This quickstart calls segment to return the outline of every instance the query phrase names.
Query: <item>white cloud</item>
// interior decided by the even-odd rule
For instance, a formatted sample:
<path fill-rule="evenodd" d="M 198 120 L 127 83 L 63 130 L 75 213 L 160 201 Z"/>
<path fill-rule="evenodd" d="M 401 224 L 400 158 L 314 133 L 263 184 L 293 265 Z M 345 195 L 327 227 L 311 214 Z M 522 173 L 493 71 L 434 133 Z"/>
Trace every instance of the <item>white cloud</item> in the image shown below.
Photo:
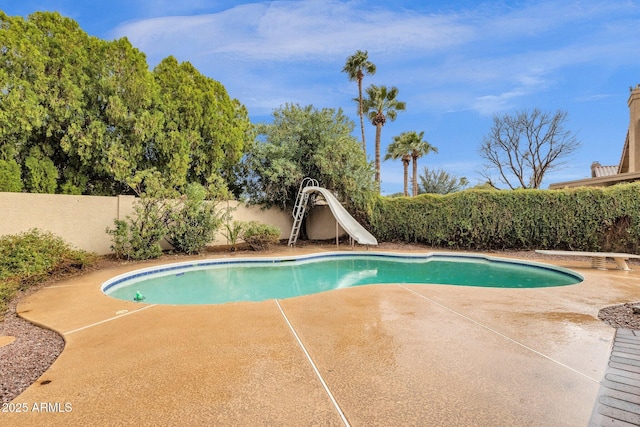
<path fill-rule="evenodd" d="M 576 1 L 572 2 L 529 2 L 522 7 L 506 6 L 502 3 L 487 3 L 474 9 L 448 13 L 422 14 L 407 10 L 373 7 L 365 1 L 303 0 L 248 3 L 208 14 L 187 16 L 168 16 L 128 22 L 113 30 L 115 36 L 127 36 L 134 45 L 146 53 L 152 66 L 168 55 L 190 61 L 206 74 L 218 79 L 253 110 L 270 110 L 286 102 L 317 103 L 308 99 L 326 101 L 325 105 L 337 105 L 329 96 L 337 94 L 336 78 L 328 79 L 327 74 L 338 76 L 346 57 L 358 49 L 368 49 L 370 58 L 378 65 L 378 75 L 367 81 L 398 86 L 415 108 L 437 111 L 458 111 L 472 109 L 485 116 L 519 106 L 528 97 L 548 90 L 558 83 L 558 74 L 563 70 L 588 64 L 631 63 L 637 55 L 637 41 L 640 36 L 640 25 L 628 15 L 638 11 L 637 2 Z M 190 5 L 195 11 L 202 7 L 201 0 L 194 0 Z M 173 10 L 166 3 L 160 10 Z"/>
<path fill-rule="evenodd" d="M 473 109 L 479 112 L 481 115 L 490 116 L 498 112 L 508 110 L 512 108 L 511 100 L 527 95 L 527 92 L 522 90 L 514 90 L 496 95 L 488 95 L 477 97 L 473 103 Z"/>
<path fill-rule="evenodd" d="M 586 103 L 594 101 L 600 101 L 604 99 L 608 99 L 612 97 L 612 96 L 613 95 L 609 94 L 595 93 L 597 94 L 593 94 L 581 96 L 575 98 L 575 101 L 580 102 L 584 102 Z"/>
<path fill-rule="evenodd" d="M 256 3 L 237 6 L 218 13 L 192 16 L 171 16 L 128 22 L 115 29 L 114 36 L 127 36 L 135 46 L 148 53 L 164 51 L 171 49 L 190 52 L 206 52 L 210 54 L 224 54 L 246 59 L 278 61 L 302 60 L 312 58 L 317 61 L 338 57 L 342 58 L 363 46 L 370 46 L 370 51 L 389 52 L 414 49 L 439 51 L 470 40 L 473 35 L 473 29 L 448 16 L 421 15 L 405 11 L 397 12 L 379 10 L 371 11 L 356 8 L 358 3 L 320 0 L 306 0 L 293 2 L 278 1 Z"/>

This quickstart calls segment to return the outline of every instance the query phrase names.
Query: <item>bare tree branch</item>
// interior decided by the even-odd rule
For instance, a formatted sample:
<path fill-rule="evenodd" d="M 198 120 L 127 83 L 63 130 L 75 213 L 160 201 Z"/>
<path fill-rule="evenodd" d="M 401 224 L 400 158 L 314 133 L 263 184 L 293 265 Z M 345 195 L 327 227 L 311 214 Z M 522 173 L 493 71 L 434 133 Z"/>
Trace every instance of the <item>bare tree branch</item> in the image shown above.
<path fill-rule="evenodd" d="M 580 144 L 571 131 L 564 129 L 568 113 L 559 109 L 552 115 L 537 109 L 520 111 L 513 115 L 494 115 L 492 129 L 484 138 L 479 151 L 480 155 L 487 161 L 482 174 L 492 186 L 491 171 L 497 171 L 499 181 L 511 188 L 539 188 L 546 173 L 555 169 L 564 164 L 564 160 L 579 148 Z"/>

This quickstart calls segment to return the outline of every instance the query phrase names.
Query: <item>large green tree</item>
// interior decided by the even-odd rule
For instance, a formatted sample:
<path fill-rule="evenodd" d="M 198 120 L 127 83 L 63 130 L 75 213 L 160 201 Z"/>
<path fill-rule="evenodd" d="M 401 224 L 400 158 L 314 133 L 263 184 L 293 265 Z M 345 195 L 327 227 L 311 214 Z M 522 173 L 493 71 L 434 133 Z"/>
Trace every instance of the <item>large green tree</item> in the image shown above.
<path fill-rule="evenodd" d="M 358 141 L 351 135 L 355 124 L 344 115 L 342 111 L 328 108 L 317 109 L 310 105 L 305 107 L 288 104 L 273 111 L 273 119 L 271 123 L 258 125 L 258 138 L 247 156 L 245 163 L 248 171 L 247 188 L 248 197 L 253 202 L 279 206 L 285 210 L 293 207 L 301 180 L 306 176 L 317 179 L 320 185 L 333 191 L 352 213 L 365 210 L 374 193 L 373 172 L 371 166 L 361 154 Z"/>
<path fill-rule="evenodd" d="M 87 35 L 76 22 L 57 13 L 37 12 L 26 21 L 19 17 L 1 16 L 4 30 L 0 32 L 5 59 L 0 65 L 4 90 L 0 93 L 10 102 L 0 102 L 0 117 L 11 117 L 22 114 L 27 120 L 23 122 L 12 120 L 16 125 L 8 127 L 3 126 L 0 137 L 4 154 L 9 153 L 23 166 L 37 149 L 37 157 L 43 161 L 51 161 L 59 173 L 56 187 L 45 186 L 49 190 L 74 193 L 111 194 L 123 188 L 116 184 L 107 154 L 114 149 L 113 144 L 127 145 L 121 152 L 129 156 L 135 151 L 127 135 L 123 134 L 123 119 L 128 122 L 128 134 L 132 136 L 138 113 L 150 107 L 150 93 L 143 95 L 147 102 L 137 99 L 148 88 L 142 80 L 151 78 L 144 55 L 131 47 L 126 39 L 108 42 Z M 28 179 L 29 168 L 23 168 L 24 179 Z"/>
<path fill-rule="evenodd" d="M 0 10 L 0 146 L 4 160 L 14 160 L 21 164 L 24 159 L 20 156 L 28 140 L 27 136 L 41 125 L 44 117 L 45 107 L 40 103 L 42 93 L 46 91 L 46 87 L 43 81 L 44 63 L 37 42 L 41 37 L 40 31 L 31 23 L 26 21 L 20 17 L 10 17 Z"/>
<path fill-rule="evenodd" d="M 376 71 L 376 66 L 368 58 L 368 52 L 366 51 L 357 50 L 355 54 L 349 57 L 348 57 L 342 72 L 346 72 L 350 81 L 356 81 L 358 85 L 358 112 L 360 120 L 360 124 L 362 137 L 362 148 L 366 159 L 366 146 L 365 135 L 362 88 L 362 83 L 365 73 L 369 75 L 374 75 Z"/>
<path fill-rule="evenodd" d="M 381 131 L 387 119 L 393 121 L 397 118 L 397 113 L 406 109 L 406 103 L 397 99 L 398 90 L 395 86 L 389 89 L 385 86 L 370 85 L 366 90 L 367 97 L 363 102 L 363 110 L 376 128 L 375 147 L 375 180 L 379 191 L 380 185 L 380 155 Z"/>
<path fill-rule="evenodd" d="M 18 169 L 25 189 L 39 191 L 92 194 L 117 194 L 128 190 L 137 175 L 156 171 L 164 177 L 165 185 L 176 188 L 192 182 L 224 189 L 234 177 L 232 171 L 253 138 L 252 127 L 246 109 L 236 100 L 230 98 L 220 83 L 202 75 L 189 63 L 179 64 L 172 56 L 166 59 L 151 73 L 144 54 L 133 47 L 126 38 L 106 41 L 87 35 L 76 22 L 57 13 L 37 12 L 28 18 L 10 17 L 0 11 L 0 155 L 6 175 L 14 180 Z M 38 159 L 43 165 L 36 166 L 33 159 Z"/>
<path fill-rule="evenodd" d="M 100 174 L 101 168 L 93 162 L 96 151 L 94 144 L 100 137 L 100 120 L 88 106 L 88 94 L 99 77 L 98 70 L 100 63 L 100 40 L 89 36 L 80 28 L 76 22 L 57 13 L 38 12 L 30 16 L 27 23 L 33 32 L 33 41 L 37 47 L 40 72 L 33 82 L 39 104 L 42 108 L 40 124 L 26 135 L 26 144 L 21 151 L 24 161 L 30 158 L 37 158 L 46 164 L 52 163 L 58 171 L 58 185 L 47 185 L 40 190 L 50 192 L 60 189 L 69 192 L 82 192 L 91 179 L 87 174 Z M 27 188 L 35 189 L 31 184 L 27 183 Z M 38 153 L 35 157 L 31 153 Z"/>
<path fill-rule="evenodd" d="M 153 161 L 162 165 L 174 184 L 181 185 L 187 182 L 196 182 L 206 186 L 226 186 L 222 176 L 227 176 L 235 164 L 239 162 L 247 146 L 253 137 L 253 131 L 246 109 L 236 100 L 230 98 L 225 89 L 220 83 L 203 75 L 188 62 L 179 64 L 174 57 L 167 57 L 154 70 L 154 75 L 160 88 L 160 103 L 159 108 L 164 117 L 163 129 L 156 141 Z"/>
<path fill-rule="evenodd" d="M 148 68 L 144 55 L 136 49 L 125 39 L 108 42 L 93 39 L 93 68 L 94 82 L 85 86 L 85 106 L 83 112 L 84 120 L 80 126 L 73 126 L 69 129 L 70 139 L 61 141 L 61 145 L 69 157 L 65 167 L 67 173 L 66 192 L 77 191 L 98 194 L 113 194 L 125 190 L 124 182 L 135 171 L 148 166 L 142 161 L 147 146 L 161 130 L 162 115 L 155 107 L 156 94 L 158 89 Z"/>

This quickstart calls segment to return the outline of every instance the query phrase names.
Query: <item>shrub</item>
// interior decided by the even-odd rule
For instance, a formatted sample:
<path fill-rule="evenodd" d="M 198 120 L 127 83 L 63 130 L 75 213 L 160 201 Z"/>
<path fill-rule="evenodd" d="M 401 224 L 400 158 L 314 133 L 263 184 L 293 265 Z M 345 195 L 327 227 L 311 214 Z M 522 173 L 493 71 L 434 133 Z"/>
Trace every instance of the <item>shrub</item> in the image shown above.
<path fill-rule="evenodd" d="M 189 184 L 186 189 L 185 194 L 176 206 L 172 208 L 168 214 L 167 235 L 167 240 L 177 251 L 189 254 L 198 253 L 209 243 L 213 240 L 215 233 L 222 224 L 223 216 L 220 211 L 216 209 L 216 203 L 206 200 L 206 190 L 200 184 Z"/>
<path fill-rule="evenodd" d="M 167 233 L 166 217 L 168 213 L 166 200 L 158 198 L 143 196 L 134 203 L 134 216 L 126 216 L 126 220 L 115 220 L 113 229 L 107 228 L 106 232 L 112 236 L 113 242 L 111 248 L 118 258 L 141 260 L 159 257 L 162 253 L 161 241 Z"/>
<path fill-rule="evenodd" d="M 263 250 L 268 249 L 270 245 L 275 244 L 279 242 L 280 231 L 278 227 L 272 225 L 264 224 L 254 221 L 250 221 L 245 224 L 241 232 L 241 238 L 254 250 Z"/>
<path fill-rule="evenodd" d="M 235 251 L 238 239 L 239 239 L 244 227 L 245 223 L 241 221 L 234 220 L 231 222 L 227 221 L 224 225 L 224 229 L 223 233 L 226 238 L 229 245 L 231 245 L 231 252 Z"/>
<path fill-rule="evenodd" d="M 207 190 L 199 184 L 188 184 L 185 189 L 185 194 L 177 199 L 172 197 L 175 193 L 161 189 L 153 189 L 148 193 L 140 193 L 141 197 L 134 203 L 134 215 L 128 217 L 124 220 L 114 220 L 115 228 L 105 230 L 112 236 L 113 244 L 111 248 L 118 258 L 141 260 L 159 257 L 162 253 L 161 240 L 165 239 L 173 246 L 176 251 L 191 254 L 200 252 L 208 243 L 212 241 L 223 220 L 224 214 L 217 210 L 214 202 L 206 200 Z"/>
<path fill-rule="evenodd" d="M 0 315 L 5 312 L 6 304 L 15 294 L 20 289 L 25 289 L 44 280 L 51 275 L 62 272 L 82 269 L 94 262 L 96 255 L 80 250 L 74 249 L 61 238 L 49 232 L 43 232 L 33 228 L 27 232 L 14 235 L 0 236 Z"/>

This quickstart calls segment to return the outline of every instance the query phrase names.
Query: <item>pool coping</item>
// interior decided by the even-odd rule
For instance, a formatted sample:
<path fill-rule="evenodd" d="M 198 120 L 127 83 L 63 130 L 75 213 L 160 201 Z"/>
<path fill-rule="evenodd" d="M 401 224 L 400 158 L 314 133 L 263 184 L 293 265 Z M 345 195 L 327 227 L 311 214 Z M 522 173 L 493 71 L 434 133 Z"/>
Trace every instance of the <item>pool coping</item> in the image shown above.
<path fill-rule="evenodd" d="M 533 266 L 543 269 L 564 274 L 573 278 L 580 282 L 584 280 L 584 276 L 570 269 L 541 262 L 500 257 L 482 254 L 459 253 L 433 251 L 417 254 L 412 253 L 379 251 L 354 251 L 348 252 L 334 251 L 312 254 L 303 254 L 295 256 L 257 257 L 248 257 L 239 259 L 215 258 L 208 258 L 203 260 L 168 263 L 159 266 L 142 268 L 116 276 L 102 283 L 101 290 L 108 295 L 108 290 L 130 280 L 153 275 L 165 275 L 183 270 L 193 270 L 204 269 L 214 266 L 253 264 L 272 264 L 292 262 L 302 264 L 306 261 L 312 261 L 330 258 L 351 257 L 372 257 L 410 259 L 422 259 L 437 258 L 482 260 L 513 265 Z"/>

